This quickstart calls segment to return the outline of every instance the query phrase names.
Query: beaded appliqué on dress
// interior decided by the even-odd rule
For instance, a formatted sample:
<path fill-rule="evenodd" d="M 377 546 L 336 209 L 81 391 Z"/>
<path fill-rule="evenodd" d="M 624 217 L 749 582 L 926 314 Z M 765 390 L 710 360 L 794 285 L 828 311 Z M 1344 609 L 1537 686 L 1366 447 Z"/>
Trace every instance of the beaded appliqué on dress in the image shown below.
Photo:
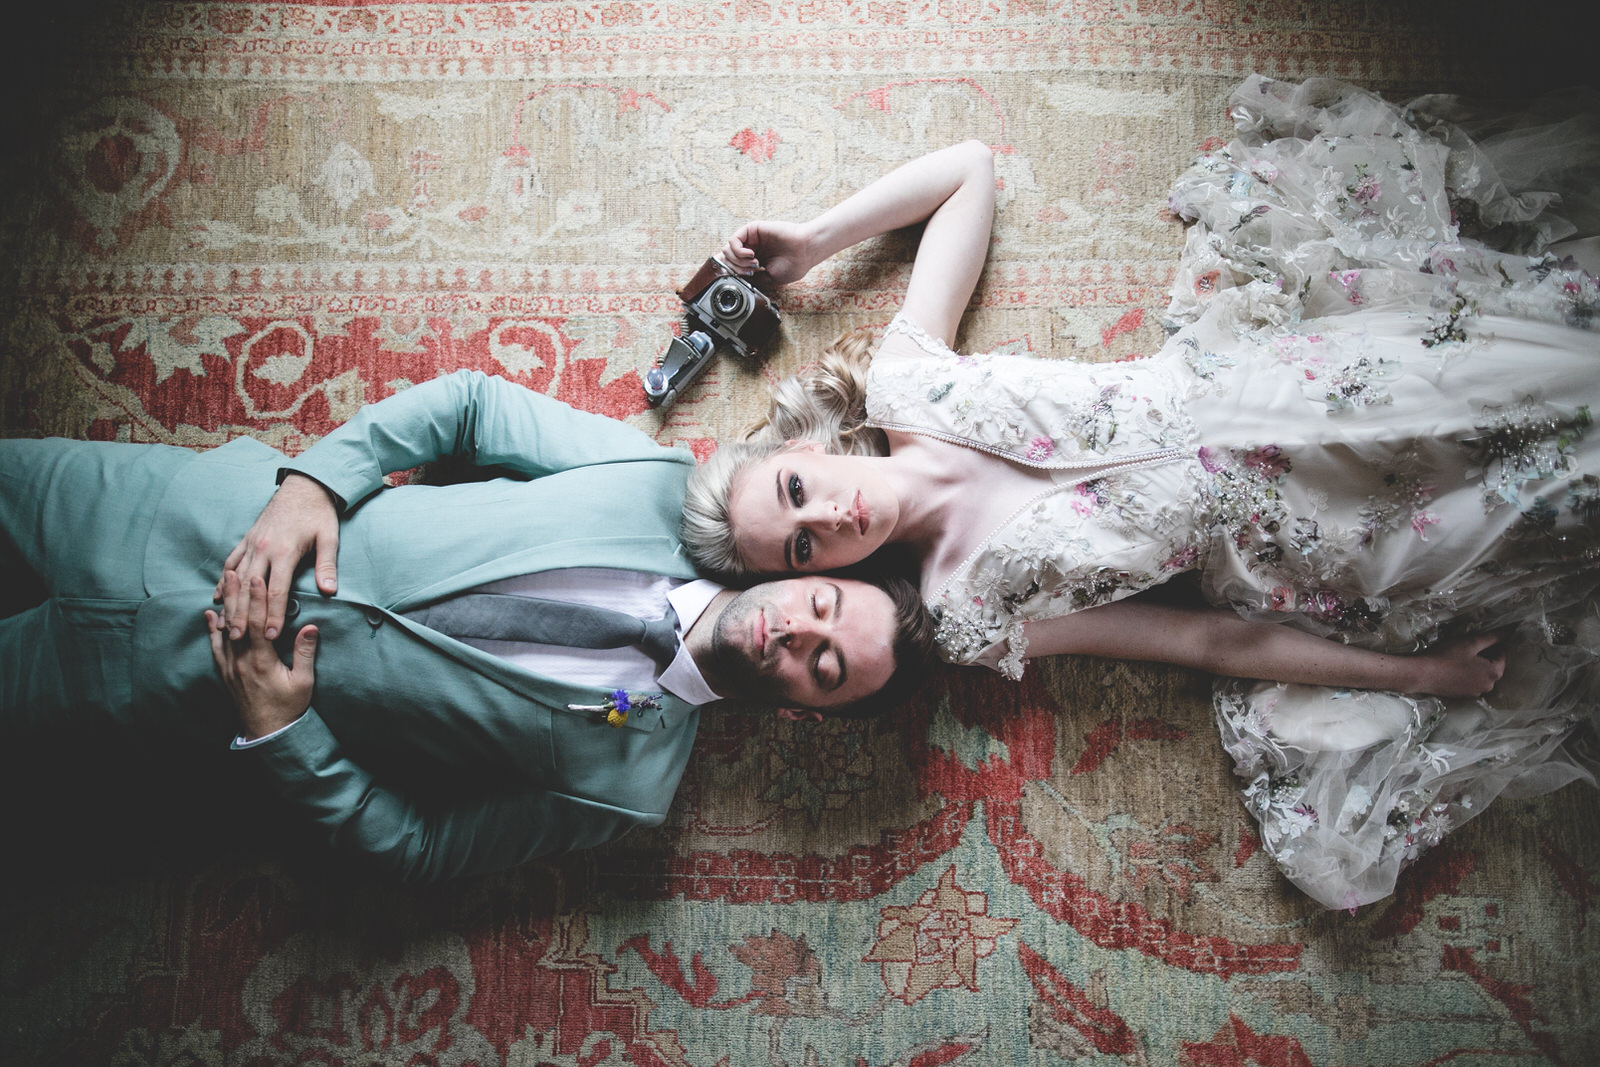
<path fill-rule="evenodd" d="M 1372 496 L 1359 512 L 1362 547 L 1370 546 L 1380 533 L 1389 533 L 1406 525 L 1421 540 L 1427 540 L 1429 530 L 1441 520 L 1426 508 L 1437 493 L 1437 487 L 1430 481 L 1419 477 L 1415 472 L 1419 464 L 1415 447 L 1397 455 L 1392 469 L 1382 475 L 1388 493 Z"/>
<path fill-rule="evenodd" d="M 1185 365 L 1194 377 L 1207 384 L 1191 386 L 1190 395 L 1199 395 L 1210 392 L 1217 393 L 1222 391 L 1221 375 L 1239 363 L 1235 358 L 1203 348 L 1193 336 L 1189 335 L 1175 339 Z"/>
<path fill-rule="evenodd" d="M 1581 406 L 1571 416 L 1563 416 L 1546 403 L 1529 397 L 1507 405 L 1483 405 L 1477 425 L 1478 436 L 1465 442 L 1475 464 L 1481 468 L 1485 510 L 1491 510 L 1504 504 L 1518 505 L 1523 485 L 1572 474 L 1574 445 L 1583 438 L 1593 424 L 1589 407 Z"/>
<path fill-rule="evenodd" d="M 972 663 L 989 647 L 1003 641 L 1007 650 L 997 669 L 1013 680 L 1021 678 L 1027 645 L 1022 622 L 1063 615 L 1108 603 L 1148 588 L 1193 565 L 1199 556 L 1188 522 L 1178 523 L 1151 494 L 1142 493 L 1138 471 L 1059 486 L 1030 502 L 986 538 L 931 598 L 940 652 L 951 662 Z"/>

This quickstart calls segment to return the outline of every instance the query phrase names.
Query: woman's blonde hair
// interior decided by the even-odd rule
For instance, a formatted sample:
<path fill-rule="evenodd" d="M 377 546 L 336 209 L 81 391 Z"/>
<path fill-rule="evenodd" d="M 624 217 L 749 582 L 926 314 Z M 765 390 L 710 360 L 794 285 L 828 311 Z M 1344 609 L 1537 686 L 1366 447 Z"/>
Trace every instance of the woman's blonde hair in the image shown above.
<path fill-rule="evenodd" d="M 815 370 L 787 377 L 774 386 L 768 414 L 745 433 L 743 440 L 722 445 L 691 477 L 686 491 L 681 536 L 698 567 L 714 576 L 736 579 L 755 573 L 739 551 L 731 524 L 729 502 L 734 482 L 749 465 L 803 443 L 821 442 L 828 453 L 852 455 L 887 455 L 886 435 L 866 424 L 866 376 L 875 340 L 875 332 L 863 329 L 843 334 L 822 352 Z"/>

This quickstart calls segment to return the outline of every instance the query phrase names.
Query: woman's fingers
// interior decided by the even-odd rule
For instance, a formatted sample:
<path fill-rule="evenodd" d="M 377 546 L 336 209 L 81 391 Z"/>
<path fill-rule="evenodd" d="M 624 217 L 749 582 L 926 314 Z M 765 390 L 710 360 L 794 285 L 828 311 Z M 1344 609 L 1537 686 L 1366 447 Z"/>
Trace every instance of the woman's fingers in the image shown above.
<path fill-rule="evenodd" d="M 729 267 L 742 273 L 750 273 L 759 267 L 757 254 L 746 244 L 748 227 L 744 227 L 730 238 L 722 250 L 721 258 Z"/>
<path fill-rule="evenodd" d="M 1464 648 L 1475 661 L 1484 683 L 1479 696 L 1489 693 L 1503 676 L 1507 665 L 1507 651 L 1506 640 L 1509 632 L 1500 631 L 1472 635 L 1464 640 Z"/>
<path fill-rule="evenodd" d="M 1498 632 L 1490 632 L 1471 636 L 1468 640 L 1469 649 L 1475 654 L 1481 654 L 1497 645 L 1504 646 L 1505 635 Z"/>

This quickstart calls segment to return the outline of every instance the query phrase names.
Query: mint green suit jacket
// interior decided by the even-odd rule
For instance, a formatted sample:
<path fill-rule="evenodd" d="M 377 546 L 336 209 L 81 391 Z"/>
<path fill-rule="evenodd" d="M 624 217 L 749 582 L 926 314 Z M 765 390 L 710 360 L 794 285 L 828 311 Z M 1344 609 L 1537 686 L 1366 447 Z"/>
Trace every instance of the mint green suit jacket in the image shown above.
<path fill-rule="evenodd" d="M 292 461 L 253 440 L 240 440 L 185 462 L 170 480 L 155 511 L 144 567 L 146 593 L 133 630 L 131 718 L 192 716 L 224 699 L 199 620 L 227 552 L 240 541 L 284 471 L 304 472 L 342 501 L 337 596 L 317 593 L 307 567 L 299 575 L 280 647 L 285 653 L 299 627 L 315 622 L 320 633 L 312 707 L 293 725 L 241 754 L 259 763 L 284 799 L 320 827 L 335 847 L 359 851 L 405 879 L 437 879 L 508 867 L 540 855 L 593 846 L 637 826 L 662 823 L 689 756 L 699 712 L 664 692 L 657 711 L 635 712 L 620 729 L 572 706 L 601 704 L 608 693 L 535 674 L 408 621 L 400 612 L 496 579 L 560 568 L 599 567 L 644 571 L 685 579 L 696 576 L 677 538 L 684 490 L 694 459 L 612 419 L 578 411 L 498 378 L 460 371 L 370 406 Z M 511 472 L 512 477 L 456 485 L 382 488 L 382 475 L 452 454 Z"/>

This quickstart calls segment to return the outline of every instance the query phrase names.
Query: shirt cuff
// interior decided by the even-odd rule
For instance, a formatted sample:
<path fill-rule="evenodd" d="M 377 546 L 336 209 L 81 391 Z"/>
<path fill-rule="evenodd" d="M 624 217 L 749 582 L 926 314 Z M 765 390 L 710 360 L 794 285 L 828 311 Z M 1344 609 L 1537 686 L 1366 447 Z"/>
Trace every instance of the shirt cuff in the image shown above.
<path fill-rule="evenodd" d="M 260 737 L 248 739 L 241 734 L 236 736 L 230 747 L 234 750 L 245 750 L 271 740 L 294 728 L 305 719 L 305 712 L 291 723 Z"/>

